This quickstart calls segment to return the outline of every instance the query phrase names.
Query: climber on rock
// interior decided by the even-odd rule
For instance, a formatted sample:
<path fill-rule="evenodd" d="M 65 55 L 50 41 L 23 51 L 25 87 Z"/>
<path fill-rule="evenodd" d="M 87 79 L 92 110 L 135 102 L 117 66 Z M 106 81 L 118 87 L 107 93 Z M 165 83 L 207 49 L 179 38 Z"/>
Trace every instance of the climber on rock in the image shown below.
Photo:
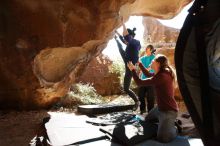
<path fill-rule="evenodd" d="M 137 109 L 139 105 L 139 101 L 137 96 L 130 88 L 131 81 L 132 77 L 132 74 L 130 70 L 128 69 L 127 64 L 130 60 L 133 64 L 136 64 L 138 62 L 139 58 L 139 51 L 141 47 L 140 41 L 135 39 L 134 38 L 136 34 L 135 33 L 136 28 L 133 28 L 133 30 L 130 29 L 125 26 L 123 18 L 122 19 L 123 31 L 123 35 L 119 34 L 116 30 L 116 33 L 119 37 L 122 42 L 126 45 L 126 49 L 124 50 L 121 43 L 120 42 L 117 38 L 117 36 L 115 36 L 115 39 L 120 53 L 123 60 L 125 64 L 125 71 L 123 87 L 124 91 L 134 100 L 135 104 L 135 110 Z"/>

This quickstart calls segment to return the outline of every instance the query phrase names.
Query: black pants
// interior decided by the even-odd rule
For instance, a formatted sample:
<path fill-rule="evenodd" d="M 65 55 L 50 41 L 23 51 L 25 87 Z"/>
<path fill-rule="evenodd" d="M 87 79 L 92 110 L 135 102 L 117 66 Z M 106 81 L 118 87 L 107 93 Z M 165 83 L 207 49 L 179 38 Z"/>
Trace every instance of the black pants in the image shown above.
<path fill-rule="evenodd" d="M 146 98 L 147 96 L 147 109 L 149 114 L 149 112 L 153 107 L 154 109 L 155 98 L 154 87 L 152 86 L 143 86 L 139 88 L 138 95 L 140 103 L 140 111 L 141 111 L 145 112 L 146 110 L 145 96 Z"/>
<path fill-rule="evenodd" d="M 138 101 L 138 98 L 136 94 L 130 89 L 129 89 L 131 82 L 132 77 L 132 73 L 127 66 L 127 62 L 129 61 L 126 57 L 125 51 L 124 51 L 121 43 L 116 39 L 117 45 L 122 58 L 125 64 L 125 71 L 124 82 L 123 87 L 125 92 L 136 102 Z"/>

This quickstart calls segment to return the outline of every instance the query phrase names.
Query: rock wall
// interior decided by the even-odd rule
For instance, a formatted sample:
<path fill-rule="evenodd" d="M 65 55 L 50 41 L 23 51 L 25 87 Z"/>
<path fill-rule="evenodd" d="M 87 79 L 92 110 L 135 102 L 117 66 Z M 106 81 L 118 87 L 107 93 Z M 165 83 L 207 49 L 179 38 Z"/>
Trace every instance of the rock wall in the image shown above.
<path fill-rule="evenodd" d="M 95 89 L 96 89 L 97 93 L 103 96 L 113 95 L 117 94 L 121 94 L 122 92 L 120 81 L 120 75 L 116 73 L 112 73 L 110 72 L 110 68 L 112 64 L 112 61 L 106 56 L 102 54 L 101 54 L 95 58 L 93 58 L 91 62 L 88 64 L 83 73 L 77 80 L 77 82 L 87 83 L 92 84 Z"/>
<path fill-rule="evenodd" d="M 1 0 L 0 3 L 0 108 L 4 109 L 8 108 L 27 109 L 45 108 L 54 103 L 69 90 L 69 87 L 83 71 L 83 70 L 90 60 L 100 54 L 109 39 L 113 37 L 113 33 L 121 24 L 119 14 L 124 16 L 126 20 L 131 15 L 149 15 L 164 18 L 170 18 L 176 15 L 190 0 L 162 0 L 157 3 L 152 0 L 112 0 L 110 1 L 84 0 L 6 0 Z"/>
<path fill-rule="evenodd" d="M 144 33 L 144 42 L 149 43 L 160 43 L 158 42 L 165 43 L 176 43 L 179 33 L 180 30 L 178 29 L 168 27 L 162 24 L 157 20 L 155 18 L 149 17 L 144 17 L 143 20 L 143 24 L 145 28 Z"/>

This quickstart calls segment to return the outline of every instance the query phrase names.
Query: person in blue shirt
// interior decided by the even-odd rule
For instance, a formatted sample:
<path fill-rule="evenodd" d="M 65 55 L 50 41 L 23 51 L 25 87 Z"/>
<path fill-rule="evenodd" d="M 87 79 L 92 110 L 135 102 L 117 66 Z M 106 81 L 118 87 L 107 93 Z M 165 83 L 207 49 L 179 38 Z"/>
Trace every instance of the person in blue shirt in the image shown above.
<path fill-rule="evenodd" d="M 147 98 L 147 105 L 148 113 L 154 106 L 155 100 L 154 87 L 152 86 L 141 86 L 138 91 L 138 95 L 140 103 L 140 110 L 141 114 L 145 113 L 146 111 L 145 95 Z M 146 46 L 145 55 L 140 58 L 139 61 L 140 62 L 144 65 L 143 66 L 151 72 L 152 72 L 153 74 L 154 70 L 150 69 L 150 66 L 152 61 L 155 57 L 155 53 L 156 49 L 151 45 Z M 140 77 L 143 81 L 144 80 L 147 78 L 141 71 L 140 73 Z M 146 95 L 147 93 L 147 97 Z"/>
<path fill-rule="evenodd" d="M 132 78 L 132 74 L 130 70 L 128 69 L 127 64 L 130 60 L 133 64 L 136 64 L 138 62 L 139 58 L 139 51 L 141 47 L 140 41 L 135 39 L 134 38 L 136 34 L 135 33 L 136 28 L 135 28 L 132 30 L 128 28 L 127 29 L 123 21 L 123 36 L 121 35 L 116 31 L 116 33 L 119 37 L 122 42 L 126 45 L 126 49 L 124 50 L 122 45 L 117 38 L 117 36 L 115 36 L 115 39 L 120 53 L 123 60 L 125 64 L 125 69 L 124 82 L 123 87 L 125 92 L 133 99 L 135 103 L 134 108 L 135 106 L 135 110 L 138 108 L 139 104 L 138 96 L 130 89 L 131 80 Z"/>

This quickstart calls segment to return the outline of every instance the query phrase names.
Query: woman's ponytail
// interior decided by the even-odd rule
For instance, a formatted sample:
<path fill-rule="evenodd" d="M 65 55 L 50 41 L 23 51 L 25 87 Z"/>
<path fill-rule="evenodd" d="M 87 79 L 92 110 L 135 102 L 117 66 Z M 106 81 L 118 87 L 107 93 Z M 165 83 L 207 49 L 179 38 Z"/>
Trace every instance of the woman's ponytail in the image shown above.
<path fill-rule="evenodd" d="M 132 30 L 128 28 L 127 29 L 127 30 L 130 36 L 131 34 L 134 38 L 136 34 L 135 33 L 136 29 L 135 26 Z"/>
<path fill-rule="evenodd" d="M 171 76 L 174 80 L 175 81 L 176 80 L 176 76 L 175 75 L 174 70 L 169 64 L 167 57 L 164 55 L 158 54 L 155 58 L 155 62 L 156 60 L 159 64 L 160 62 L 160 70 L 168 70 L 170 72 Z"/>
<path fill-rule="evenodd" d="M 132 31 L 135 32 L 136 30 L 135 26 Z"/>

